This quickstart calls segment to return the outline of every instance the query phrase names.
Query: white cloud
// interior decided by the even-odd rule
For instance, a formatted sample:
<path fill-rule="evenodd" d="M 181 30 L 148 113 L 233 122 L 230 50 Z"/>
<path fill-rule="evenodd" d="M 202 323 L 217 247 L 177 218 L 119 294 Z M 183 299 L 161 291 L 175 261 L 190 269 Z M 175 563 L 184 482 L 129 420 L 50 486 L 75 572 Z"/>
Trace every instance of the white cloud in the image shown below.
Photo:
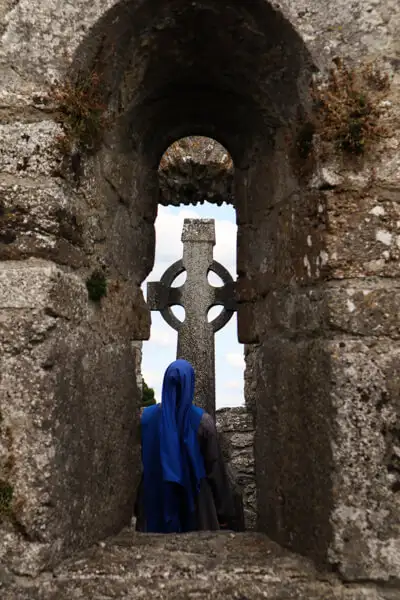
<path fill-rule="evenodd" d="M 146 369 L 142 369 L 142 376 L 145 382 L 151 387 L 153 387 L 153 382 L 157 381 L 159 374 L 156 370 Z"/>
<path fill-rule="evenodd" d="M 237 228 L 236 224 L 226 220 L 219 220 L 215 219 L 216 237 L 216 245 L 214 248 L 214 258 L 229 270 L 234 279 L 236 279 L 236 246 Z"/>
<path fill-rule="evenodd" d="M 227 380 L 226 382 L 225 380 L 224 387 L 227 389 L 232 389 L 243 390 L 243 381 L 235 380 Z"/>
<path fill-rule="evenodd" d="M 238 353 L 228 353 L 226 356 L 226 360 L 228 364 L 234 367 L 244 369 L 245 367 L 244 355 L 242 353 L 236 352 Z"/>
<path fill-rule="evenodd" d="M 155 266 L 146 281 L 157 281 L 168 267 L 174 262 L 178 260 L 182 257 L 183 247 L 181 240 L 181 236 L 184 218 L 202 218 L 202 215 L 194 209 L 188 209 L 186 208 L 174 213 L 170 207 L 164 207 L 160 206 L 157 218 L 155 223 L 156 233 L 156 249 Z M 236 278 L 236 240 L 237 228 L 236 224 L 225 219 L 223 220 L 215 219 L 216 237 L 216 244 L 214 248 L 214 258 L 228 269 L 233 277 Z"/>
<path fill-rule="evenodd" d="M 176 333 L 170 328 L 161 328 L 156 326 L 152 326 L 151 330 L 150 343 L 155 344 L 153 345 L 164 347 L 168 347 L 175 344 L 176 346 Z"/>
<path fill-rule="evenodd" d="M 183 225 L 184 218 L 202 218 L 194 209 L 182 209 L 177 214 L 172 213 L 169 208 L 160 206 L 155 224 L 156 228 L 156 262 L 173 262 L 180 258 L 182 254 L 182 247 L 181 236 Z"/>

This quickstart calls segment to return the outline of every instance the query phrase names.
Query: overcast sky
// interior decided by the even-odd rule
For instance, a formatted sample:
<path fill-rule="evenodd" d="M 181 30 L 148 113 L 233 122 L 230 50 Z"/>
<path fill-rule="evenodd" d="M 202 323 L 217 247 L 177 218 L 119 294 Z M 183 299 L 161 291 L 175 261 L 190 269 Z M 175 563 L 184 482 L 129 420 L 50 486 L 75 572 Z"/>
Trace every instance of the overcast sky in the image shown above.
<path fill-rule="evenodd" d="M 182 258 L 182 244 L 180 240 L 184 218 L 215 218 L 216 244 L 214 248 L 214 258 L 224 265 L 236 280 L 236 235 L 235 212 L 233 208 L 225 205 L 220 207 L 206 203 L 202 206 L 188 207 L 166 207 L 160 206 L 156 223 L 156 256 L 154 269 L 142 287 L 146 298 L 146 285 L 147 281 L 158 281 L 165 270 L 174 262 Z M 243 356 L 243 346 L 237 342 L 237 322 L 235 314 L 227 325 L 216 334 L 216 404 L 218 409 L 227 406 L 238 406 L 244 404 L 243 382 L 244 361 Z M 177 333 L 164 321 L 159 313 L 152 312 L 151 340 L 143 343 L 143 375 L 147 384 L 155 389 L 157 401 L 161 401 L 161 388 L 163 375 L 166 368 L 176 357 Z M 221 308 L 215 307 L 211 316 L 213 317 L 220 312 Z M 180 319 L 183 315 L 179 308 L 174 310 Z M 211 280 L 215 285 L 217 281 Z"/>

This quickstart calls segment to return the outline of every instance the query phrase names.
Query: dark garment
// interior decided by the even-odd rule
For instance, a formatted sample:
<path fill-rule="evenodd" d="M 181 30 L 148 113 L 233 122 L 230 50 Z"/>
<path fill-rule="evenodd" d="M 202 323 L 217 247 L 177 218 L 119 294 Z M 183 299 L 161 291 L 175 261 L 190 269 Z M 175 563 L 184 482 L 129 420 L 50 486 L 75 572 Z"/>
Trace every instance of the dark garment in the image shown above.
<path fill-rule="evenodd" d="M 199 492 L 196 499 L 196 525 L 195 530 L 204 530 L 209 531 L 223 529 L 238 531 L 244 531 L 244 517 L 242 500 L 240 492 L 236 488 L 233 478 L 229 474 L 223 460 L 215 424 L 210 414 L 204 413 L 198 429 L 198 439 L 206 473 L 206 477 L 201 480 Z M 135 505 L 136 527 L 137 531 L 146 532 L 146 523 L 144 509 L 143 477 L 139 487 Z"/>

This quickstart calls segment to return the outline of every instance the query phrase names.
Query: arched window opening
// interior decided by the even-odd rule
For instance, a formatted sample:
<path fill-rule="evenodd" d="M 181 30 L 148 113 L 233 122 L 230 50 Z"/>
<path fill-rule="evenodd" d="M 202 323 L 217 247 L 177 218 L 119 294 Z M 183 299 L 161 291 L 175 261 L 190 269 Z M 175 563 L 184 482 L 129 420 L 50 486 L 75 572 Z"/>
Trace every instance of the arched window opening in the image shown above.
<path fill-rule="evenodd" d="M 170 266 L 182 258 L 183 246 L 181 238 L 184 219 L 214 219 L 216 243 L 213 249 L 213 258 L 224 266 L 236 280 L 236 216 L 234 208 L 233 183 L 234 168 L 232 158 L 226 149 L 214 139 L 201 136 L 191 136 L 178 140 L 169 146 L 161 158 L 158 170 L 160 190 L 160 204 L 156 221 L 156 256 L 153 270 L 143 284 L 144 292 L 147 296 L 147 283 L 157 281 Z M 216 409 L 244 405 L 243 382 L 244 361 L 243 350 L 237 339 L 237 321 L 235 313 L 232 319 L 214 335 L 215 352 Z M 166 366 L 176 358 L 177 346 L 177 332 L 166 322 L 158 311 L 152 311 L 151 339 L 143 345 L 143 378 L 155 389 L 157 401 L 161 400 L 162 377 Z M 204 276 L 210 287 L 217 288 L 223 285 L 222 278 L 211 270 Z M 209 307 L 204 317 L 207 322 L 214 321 L 223 310 L 220 305 Z M 171 284 L 172 289 L 183 286 L 188 276 L 185 270 Z M 171 306 L 172 313 L 182 322 L 187 307 Z"/>

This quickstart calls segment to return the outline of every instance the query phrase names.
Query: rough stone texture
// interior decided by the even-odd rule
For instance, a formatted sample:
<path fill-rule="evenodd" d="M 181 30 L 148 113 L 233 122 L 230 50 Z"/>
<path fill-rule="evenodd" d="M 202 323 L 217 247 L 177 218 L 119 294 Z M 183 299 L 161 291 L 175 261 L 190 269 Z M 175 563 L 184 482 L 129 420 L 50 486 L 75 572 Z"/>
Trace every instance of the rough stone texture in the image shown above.
<path fill-rule="evenodd" d="M 141 396 L 142 394 L 143 390 L 143 386 L 142 363 L 142 349 L 143 345 L 142 342 L 133 342 L 132 344 L 135 351 L 136 362 L 135 363 L 136 383 Z"/>
<path fill-rule="evenodd" d="M 168 324 L 178 331 L 177 350 L 177 358 L 188 360 L 193 366 L 196 374 L 195 393 L 195 403 L 214 417 L 215 413 L 215 349 L 214 334 L 230 320 L 234 311 L 233 279 L 223 266 L 213 260 L 213 247 L 215 243 L 215 223 L 213 219 L 185 219 L 181 239 L 183 243 L 183 258 L 169 268 L 162 277 L 161 282 L 148 282 L 147 302 L 151 310 L 159 310 Z M 219 288 L 209 285 L 207 275 L 210 270 L 220 275 L 224 285 Z M 172 305 L 179 305 L 185 308 L 185 316 L 183 322 L 176 318 L 170 310 Z M 209 322 L 207 317 L 209 309 L 219 304 L 224 308 L 216 318 Z M 170 285 L 184 270 L 187 274 L 185 282 L 179 289 Z"/>
<path fill-rule="evenodd" d="M 257 345 L 251 344 L 245 345 L 244 354 L 245 359 L 244 388 L 245 404 L 247 411 L 253 416 L 253 423 L 255 426 L 256 419 L 257 397 L 257 384 L 260 380 L 260 373 L 257 372 L 257 367 L 259 364 L 257 360 L 258 356 L 257 353 Z"/>
<path fill-rule="evenodd" d="M 250 412 L 245 408 L 240 407 L 238 408 L 227 408 L 221 409 L 216 412 L 216 419 L 218 431 L 221 435 L 221 442 L 224 458 L 228 467 L 232 472 L 236 483 L 241 490 L 243 496 L 246 530 L 254 530 L 256 525 L 257 510 L 256 501 L 256 492 L 254 458 L 254 429 L 253 418 Z"/>
<path fill-rule="evenodd" d="M 32 259 L 28 261 L 2 262 L 0 270 L 0 342 L 1 356 L 0 383 L 0 480 L 11 486 L 13 493 L 9 514 L 0 514 L 2 525 L 1 561 L 21 573 L 33 573 L 45 565 L 49 565 L 71 551 L 117 531 L 130 521 L 137 477 L 138 432 L 136 425 L 135 351 L 131 344 L 126 320 L 118 318 L 118 312 L 110 319 L 89 302 L 86 288 L 79 278 L 56 267 L 53 263 Z M 118 333 L 117 326 L 125 331 L 123 339 Z M 130 332 L 136 326 L 131 317 Z M 110 328 L 104 329 L 104 317 Z"/>
<path fill-rule="evenodd" d="M 196 204 L 207 201 L 219 205 L 223 203 L 234 204 L 233 181 L 233 162 L 225 148 L 215 140 L 198 136 L 191 136 L 176 142 L 170 146 L 164 154 L 160 162 L 159 172 L 160 190 L 160 202 L 165 205 Z"/>
<path fill-rule="evenodd" d="M 110 299 L 93 342 L 93 356 L 104 356 L 103 334 L 112 335 L 118 349 L 127 339 L 113 314 L 127 316 L 137 324 L 134 340 L 148 336 L 148 324 L 138 288 L 152 268 L 154 253 L 154 223 L 159 197 L 157 170 L 163 151 L 183 135 L 210 135 L 226 146 L 235 165 L 235 203 L 238 225 L 238 321 L 240 341 L 253 345 L 248 354 L 249 376 L 253 371 L 257 386 L 247 378 L 256 414 L 255 458 L 259 503 L 259 526 L 280 541 L 323 562 L 330 561 L 345 578 L 399 577 L 399 506 L 397 449 L 398 379 L 398 314 L 396 299 L 398 284 L 399 114 L 399 4 L 397 0 L 337 1 L 282 0 L 271 6 L 268 2 L 156 0 L 65 0 L 0 2 L 2 167 L 0 182 L 5 208 L 17 205 L 15 230 L 0 217 L 1 257 L 6 260 L 27 260 L 31 256 L 53 261 L 68 272 L 73 270 L 80 285 L 93 267 L 103 266 L 112 280 L 122 283 L 112 306 Z M 333 154 L 305 166 L 295 154 L 297 135 L 309 112 L 308 84 L 317 67 L 325 72 L 336 55 L 355 63 L 378 58 L 394 78 L 383 116 L 389 132 L 363 161 L 346 160 Z M 50 148 L 53 141 L 52 106 L 45 100 L 49 82 L 69 69 L 72 76 L 100 71 L 110 119 L 102 148 L 94 158 L 81 160 L 80 183 L 60 178 Z M 6 392 L 18 399 L 18 370 L 15 362 L 8 364 Z M 61 229 L 67 233 L 67 246 L 52 214 L 58 201 L 67 214 Z M 36 519 L 35 490 L 26 522 Z M 6 344 L 20 343 L 22 357 L 28 349 L 9 332 Z M 60 402 L 58 386 L 48 387 L 57 407 Z M 30 464 L 30 448 L 26 448 L 20 464 Z M 56 537 L 60 525 L 55 519 L 48 533 Z M 132 388 L 133 374 L 125 379 L 125 393 Z M 112 519 L 121 520 L 124 512 L 116 508 Z M 15 486 L 23 486 L 25 481 L 15 474 Z M 107 439 L 107 425 L 97 430 Z M 126 288 L 129 292 L 129 308 L 125 309 Z M 360 494 L 351 492 L 353 478 Z M 107 368 L 101 375 L 109 385 Z M 81 538 L 74 546 L 90 542 Z M 25 205 L 33 216 L 24 215 Z"/>
<path fill-rule="evenodd" d="M 311 563 L 305 559 L 285 551 L 262 535 L 252 534 L 221 534 L 203 533 L 178 536 L 145 536 L 126 530 L 117 537 L 101 543 L 36 579 L 20 578 L 16 581 L 7 573 L 3 572 L 2 600 L 72 600 L 84 598 L 103 600 L 114 598 L 157 598 L 165 600 L 185 600 L 189 598 L 213 599 L 250 600 L 270 599 L 276 600 L 397 600 L 400 588 L 369 585 L 351 586 L 347 587 L 339 582 L 334 576 L 317 572 Z"/>

